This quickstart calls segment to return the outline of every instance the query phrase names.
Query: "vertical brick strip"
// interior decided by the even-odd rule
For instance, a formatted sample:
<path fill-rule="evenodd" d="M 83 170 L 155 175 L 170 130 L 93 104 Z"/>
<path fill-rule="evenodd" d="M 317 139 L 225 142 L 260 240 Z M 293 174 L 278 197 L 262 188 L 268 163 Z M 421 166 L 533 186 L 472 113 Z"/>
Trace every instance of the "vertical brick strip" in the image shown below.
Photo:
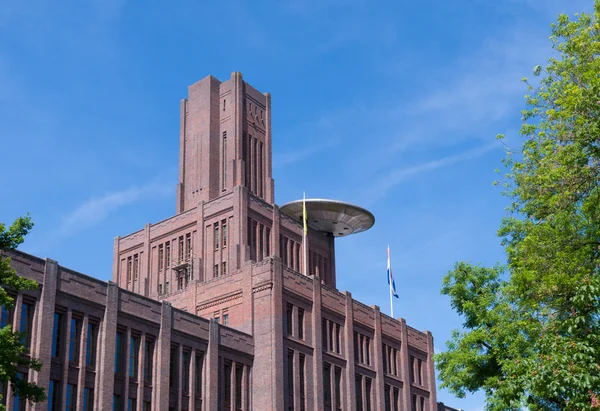
<path fill-rule="evenodd" d="M 206 376 L 206 396 L 205 401 L 206 403 L 205 410 L 217 410 L 218 404 L 218 362 L 219 354 L 218 350 L 219 338 L 219 324 L 211 317 L 209 325 L 209 337 L 207 353 L 205 358 Z"/>
<path fill-rule="evenodd" d="M 434 351 L 434 345 L 433 336 L 431 332 L 427 331 L 428 354 L 427 363 L 428 370 L 427 377 L 427 386 L 430 394 L 429 399 L 429 410 L 435 410 L 437 406 L 436 391 L 435 366 L 433 359 Z"/>
<path fill-rule="evenodd" d="M 96 385 L 96 405 L 95 409 L 104 410 L 112 409 L 112 399 L 114 388 L 114 360 L 116 345 L 116 330 L 118 313 L 119 295 L 119 289 L 115 283 L 109 281 L 107 288 L 106 306 L 99 337 L 100 342 L 98 345 L 99 356 L 100 360 L 97 364 Z"/>
<path fill-rule="evenodd" d="M 320 280 L 318 276 L 313 276 L 313 299 L 312 322 L 312 337 L 314 350 L 313 361 L 313 399 L 314 409 L 318 410 L 322 409 L 324 401 L 323 384 L 323 375 L 322 371 L 323 363 L 322 342 L 321 325 L 322 314 L 321 287 Z"/>
<path fill-rule="evenodd" d="M 408 335 L 406 323 L 405 319 L 401 318 L 401 353 L 400 351 L 401 359 L 400 363 L 401 367 L 401 376 L 403 383 L 403 388 L 402 392 L 403 400 L 403 409 L 409 409 L 411 406 L 411 391 L 410 368 L 410 361 L 408 350 Z"/>
<path fill-rule="evenodd" d="M 373 350 L 374 358 L 374 363 L 376 371 L 375 387 L 375 395 L 376 401 L 375 410 L 384 411 L 384 372 L 383 359 L 382 336 L 381 314 L 379 306 L 373 306 L 375 319 L 374 324 L 374 346 Z"/>
<path fill-rule="evenodd" d="M 346 384 L 347 388 L 346 393 L 346 405 L 344 409 L 351 411 L 355 411 L 356 407 L 355 376 L 354 341 L 353 301 L 351 293 L 346 291 L 345 294 L 346 298 L 345 305 L 345 353 L 347 361 L 346 378 Z"/>
<path fill-rule="evenodd" d="M 154 410 L 167 410 L 169 407 L 169 382 L 171 334 L 172 320 L 172 310 L 171 305 L 163 300 L 161 308 L 161 323 L 155 351 L 155 369 L 153 373 L 155 382 L 153 383 L 154 405 Z"/>

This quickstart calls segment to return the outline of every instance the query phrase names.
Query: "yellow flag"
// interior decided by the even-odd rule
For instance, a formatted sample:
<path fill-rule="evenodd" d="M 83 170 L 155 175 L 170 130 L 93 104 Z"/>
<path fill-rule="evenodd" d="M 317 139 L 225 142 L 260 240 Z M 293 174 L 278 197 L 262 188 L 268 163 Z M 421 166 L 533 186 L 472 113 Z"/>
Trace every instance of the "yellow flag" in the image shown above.
<path fill-rule="evenodd" d="M 305 194 L 304 192 L 303 203 L 303 225 L 304 235 L 306 236 L 308 232 L 307 221 L 307 216 L 305 198 Z"/>

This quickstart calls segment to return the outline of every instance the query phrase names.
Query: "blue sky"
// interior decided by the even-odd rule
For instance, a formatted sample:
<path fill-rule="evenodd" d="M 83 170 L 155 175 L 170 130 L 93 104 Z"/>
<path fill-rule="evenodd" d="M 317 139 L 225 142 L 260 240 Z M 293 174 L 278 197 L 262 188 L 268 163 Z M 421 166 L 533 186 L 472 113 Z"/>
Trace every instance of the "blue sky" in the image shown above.
<path fill-rule="evenodd" d="M 559 12 L 590 11 L 593 0 L 464 0 L 440 1 L 287 0 L 272 2 L 175 2 L 108 0 L 79 1 L 3 0 L 0 13 L 0 172 L 3 176 L 0 221 L 7 222 L 29 211 L 37 225 L 21 249 L 107 281 L 111 275 L 113 238 L 170 216 L 174 212 L 178 154 L 179 100 L 186 95 L 188 85 L 211 73 L 224 81 L 232 71 L 241 71 L 249 84 L 272 94 L 276 201 L 279 205 L 302 196 L 334 198 L 366 206 L 377 216 L 373 230 L 336 242 L 338 288 L 350 290 L 355 298 L 389 312 L 385 265 L 387 244 L 391 246 L 393 267 L 400 297 L 394 311 L 416 328 L 433 331 L 436 350 L 442 350 L 451 330 L 462 323 L 439 292 L 442 278 L 458 259 L 491 264 L 504 258 L 495 233 L 507 202 L 492 183 L 504 152 L 494 135 L 504 132 L 515 146 L 525 90 L 520 80 L 550 56 L 549 25 Z M 459 401 L 441 389 L 437 399 L 466 410 L 482 410 L 484 399 L 480 393 Z"/>

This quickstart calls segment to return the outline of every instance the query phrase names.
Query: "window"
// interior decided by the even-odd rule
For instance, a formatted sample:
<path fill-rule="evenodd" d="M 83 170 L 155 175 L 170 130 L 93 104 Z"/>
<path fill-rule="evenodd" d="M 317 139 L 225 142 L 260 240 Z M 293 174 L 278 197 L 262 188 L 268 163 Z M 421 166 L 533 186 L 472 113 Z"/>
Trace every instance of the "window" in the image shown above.
<path fill-rule="evenodd" d="M 323 363 L 323 381 L 324 387 L 323 385 L 324 399 L 324 407 L 326 411 L 331 411 L 332 409 L 331 381 L 331 365 L 327 363 Z"/>
<path fill-rule="evenodd" d="M 190 353 L 184 351 L 182 354 L 182 390 L 184 395 L 189 395 L 190 381 L 190 377 L 189 373 L 190 367 Z"/>
<path fill-rule="evenodd" d="M 179 237 L 178 250 L 178 256 L 180 264 L 184 259 L 184 237 L 182 236 Z"/>
<path fill-rule="evenodd" d="M 304 311 L 302 308 L 298 308 L 298 338 L 300 339 L 304 339 Z"/>
<path fill-rule="evenodd" d="M 221 275 L 223 275 L 223 276 L 227 274 L 227 262 L 222 262 L 222 270 Z"/>
<path fill-rule="evenodd" d="M 27 402 L 26 400 L 21 398 L 18 394 L 13 397 L 13 411 L 25 411 L 26 404 Z M 17 375 L 16 376 L 18 380 L 27 380 L 27 375 L 25 375 L 21 373 L 17 373 Z"/>
<path fill-rule="evenodd" d="M 420 407 L 421 405 L 420 411 L 425 411 L 425 398 L 421 396 L 420 399 Z"/>
<path fill-rule="evenodd" d="M 223 325 L 228 326 L 228 316 L 229 318 L 228 314 L 223 314 Z"/>
<path fill-rule="evenodd" d="M 417 395 L 413 394 L 412 399 L 412 406 L 411 411 L 417 411 Z"/>
<path fill-rule="evenodd" d="M 322 333 L 323 349 L 326 351 L 332 352 L 337 354 L 341 354 L 341 344 L 340 340 L 341 336 L 341 326 L 333 321 L 324 319 L 322 321 Z"/>
<path fill-rule="evenodd" d="M 93 409 L 93 404 L 94 398 L 93 389 L 89 388 L 84 388 L 84 392 L 83 393 L 84 397 L 83 402 L 83 411 L 92 411 Z"/>
<path fill-rule="evenodd" d="M 365 378 L 365 399 L 366 411 L 371 411 L 371 392 L 372 380 L 369 378 Z"/>
<path fill-rule="evenodd" d="M 287 305 L 286 316 L 286 321 L 287 335 L 292 336 L 293 334 L 293 306 L 290 304 Z"/>
<path fill-rule="evenodd" d="M 179 349 L 175 346 L 172 346 L 170 353 L 170 360 L 169 387 L 172 388 L 177 388 L 178 376 L 178 357 L 177 353 Z"/>
<path fill-rule="evenodd" d="M 86 366 L 91 367 L 95 367 L 96 360 L 97 340 L 96 341 L 97 335 L 97 325 L 93 323 L 88 323 L 87 331 L 86 352 Z"/>
<path fill-rule="evenodd" d="M 271 231 L 269 227 L 266 227 L 266 239 L 265 243 L 266 249 L 266 256 L 270 256 L 271 254 L 271 246 L 270 248 L 271 240 Z"/>
<path fill-rule="evenodd" d="M 286 386 L 288 394 L 287 396 L 288 408 L 289 411 L 294 411 L 294 351 L 290 350 L 289 349 L 287 357 L 287 386 Z"/>
<path fill-rule="evenodd" d="M 66 403 L 65 410 L 68 411 L 75 411 L 76 407 L 76 402 L 77 388 L 75 385 L 71 384 L 67 384 L 66 399 Z"/>
<path fill-rule="evenodd" d="M 146 339 L 144 349 L 145 349 L 144 356 L 144 381 L 150 383 L 152 380 L 153 356 L 153 342 Z"/>
<path fill-rule="evenodd" d="M 136 254 L 134 256 L 133 266 L 134 280 L 137 281 L 139 276 L 139 256 L 140 255 Z"/>
<path fill-rule="evenodd" d="M 122 332 L 117 332 L 116 335 L 115 353 L 114 360 L 114 372 L 117 373 L 122 373 L 122 357 L 124 337 L 124 333 Z"/>
<path fill-rule="evenodd" d="M 335 403 L 336 410 L 340 410 L 342 409 L 341 396 L 341 371 L 342 371 L 340 367 L 335 367 L 334 371 Z"/>
<path fill-rule="evenodd" d="M 112 410 L 115 411 L 121 411 L 121 399 L 120 395 L 113 395 L 113 405 Z"/>
<path fill-rule="evenodd" d="M 423 385 L 422 370 L 422 361 L 423 360 L 419 359 L 417 361 L 417 380 L 419 385 Z"/>
<path fill-rule="evenodd" d="M 384 397 L 385 411 L 392 411 L 391 408 L 390 389 L 390 387 L 387 383 L 384 387 Z"/>
<path fill-rule="evenodd" d="M 262 261 L 264 257 L 264 244 L 263 240 L 264 236 L 264 226 L 265 225 L 261 224 L 259 226 L 259 259 Z"/>
<path fill-rule="evenodd" d="M 128 400 L 127 411 L 136 411 L 136 399 L 132 398 L 128 398 Z"/>
<path fill-rule="evenodd" d="M 12 311 L 7 308 L 3 306 L 0 306 L 0 328 L 4 328 L 6 326 L 11 324 L 12 322 Z"/>
<path fill-rule="evenodd" d="M 129 367 L 129 377 L 137 378 L 138 374 L 138 370 L 139 348 L 139 338 L 135 336 L 130 336 L 130 344 Z"/>
<path fill-rule="evenodd" d="M 196 396 L 201 398 L 202 396 L 202 379 L 203 357 L 203 353 L 198 353 L 196 354 L 195 375 L 195 385 L 196 383 L 195 390 L 195 394 Z"/>
<path fill-rule="evenodd" d="M 356 407 L 357 411 L 362 411 L 363 409 L 362 387 L 362 376 L 357 374 L 355 378 L 355 383 L 356 403 Z"/>
<path fill-rule="evenodd" d="M 235 369 L 235 387 L 236 403 L 235 405 L 236 411 L 242 411 L 242 398 L 243 394 L 242 393 L 243 383 L 242 378 L 243 380 L 243 366 L 240 364 L 236 364 Z"/>
<path fill-rule="evenodd" d="M 223 111 L 227 110 L 226 109 L 226 99 L 223 99 Z"/>
<path fill-rule="evenodd" d="M 22 305 L 20 326 L 21 338 L 21 344 L 29 350 L 31 338 L 32 325 L 33 313 L 33 305 L 28 303 L 23 303 Z"/>
<path fill-rule="evenodd" d="M 69 362 L 74 363 L 78 363 L 79 359 L 79 349 L 81 320 L 77 318 L 72 317 L 71 320 L 69 336 Z"/>
<path fill-rule="evenodd" d="M 166 263 L 166 267 L 169 268 L 171 265 L 171 246 L 170 241 L 165 244 Z"/>
<path fill-rule="evenodd" d="M 48 393 L 48 411 L 55 411 L 59 410 L 61 405 L 59 404 L 58 391 L 60 384 L 59 382 L 54 380 L 50 380 L 49 384 Z"/>
<path fill-rule="evenodd" d="M 305 355 L 301 353 L 299 355 L 299 371 L 300 393 L 300 411 L 305 411 L 306 405 L 306 401 L 305 378 Z"/>
<path fill-rule="evenodd" d="M 163 270 L 164 260 L 164 251 L 163 246 L 162 244 L 158 246 L 158 267 L 159 271 L 161 271 Z"/>
<path fill-rule="evenodd" d="M 393 411 L 399 411 L 399 400 L 400 402 L 399 393 L 399 388 L 395 387 L 393 389 Z"/>
<path fill-rule="evenodd" d="M 218 223 L 214 223 L 214 246 L 215 250 L 218 250 L 219 248 L 219 227 Z"/>
<path fill-rule="evenodd" d="M 390 346 L 383 344 L 383 360 L 384 372 L 391 375 L 398 376 L 397 360 L 397 354 L 398 350 Z"/>
<path fill-rule="evenodd" d="M 143 411 L 151 411 L 151 402 L 147 401 L 144 401 L 143 404 Z"/>
<path fill-rule="evenodd" d="M 52 353 L 52 357 L 59 357 L 60 355 L 62 340 L 62 329 L 63 315 L 59 313 L 55 313 L 54 316 L 53 330 L 52 349 L 51 348 Z"/>
<path fill-rule="evenodd" d="M 127 272 L 126 270 L 127 277 L 127 281 L 128 283 L 131 282 L 132 274 L 132 258 L 130 255 L 127 259 Z"/>
<path fill-rule="evenodd" d="M 185 255 L 186 260 L 189 260 L 191 257 L 192 244 L 191 233 L 187 233 L 189 234 L 186 234 L 186 243 L 185 248 L 186 246 Z"/>
<path fill-rule="evenodd" d="M 158 289 L 158 294 L 161 295 L 163 294 L 163 285 L 161 284 L 159 284 Z"/>
<path fill-rule="evenodd" d="M 229 409 L 231 405 L 231 380 L 232 362 L 229 360 L 225 360 L 223 370 L 223 379 L 224 385 L 223 389 L 224 397 L 224 403 L 225 409 Z"/>
<path fill-rule="evenodd" d="M 214 278 L 217 278 L 219 275 L 219 264 L 215 264 L 214 267 Z"/>
<path fill-rule="evenodd" d="M 227 245 L 227 225 L 226 220 L 222 220 L 222 237 L 223 247 L 224 249 Z"/>

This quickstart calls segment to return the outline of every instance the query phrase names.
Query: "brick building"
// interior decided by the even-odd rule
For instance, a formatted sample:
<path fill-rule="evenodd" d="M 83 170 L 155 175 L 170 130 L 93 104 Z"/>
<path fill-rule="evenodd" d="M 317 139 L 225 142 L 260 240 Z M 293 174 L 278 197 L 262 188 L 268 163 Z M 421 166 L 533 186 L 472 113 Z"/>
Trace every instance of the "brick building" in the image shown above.
<path fill-rule="evenodd" d="M 280 208 L 275 204 L 272 171 L 271 98 L 244 82 L 240 73 L 235 72 L 224 83 L 210 76 L 192 85 L 180 106 L 180 157 L 175 216 L 114 240 L 113 280 L 108 284 L 59 266 L 56 262 L 18 252 L 10 253 L 18 273 L 41 284 L 39 291 L 17 295 L 14 312 L 3 312 L 3 321 L 12 322 L 15 330 L 26 330 L 31 354 L 44 362 L 43 370 L 22 376 L 49 388 L 50 400 L 29 409 L 226 410 L 400 410 L 433 411 L 437 409 L 432 334 L 408 327 L 404 319 L 387 317 L 377 306 L 368 307 L 336 288 L 335 239 L 370 227 L 372 216 L 366 210 L 343 203 L 311 200 L 316 210 L 311 211 L 306 241 L 295 203 Z M 24 409 L 18 398 L 8 395 L 8 409 Z"/>

